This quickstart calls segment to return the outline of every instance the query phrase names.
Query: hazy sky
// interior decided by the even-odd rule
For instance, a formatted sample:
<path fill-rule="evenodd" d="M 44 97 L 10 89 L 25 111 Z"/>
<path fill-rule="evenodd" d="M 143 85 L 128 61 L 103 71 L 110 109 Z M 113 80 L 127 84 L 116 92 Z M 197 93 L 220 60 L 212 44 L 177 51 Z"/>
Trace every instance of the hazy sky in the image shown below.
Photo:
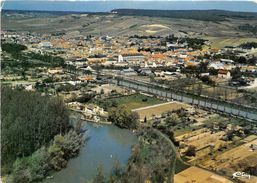
<path fill-rule="evenodd" d="M 0 0 L 0 2 L 3 1 L 255 1 L 256 3 L 256 0 Z"/>
<path fill-rule="evenodd" d="M 95 12 L 108 12 L 114 9 L 126 8 L 135 9 L 148 9 L 171 10 L 208 10 L 212 9 L 223 10 L 236 11 L 253 12 L 257 12 L 257 4 L 250 0 L 4 0 L 6 1 L 3 7 L 4 9 L 15 10 L 35 10 L 58 11 L 72 11 Z M 152 1 L 151 3 L 147 3 L 146 1 Z M 254 1 L 257 2 L 257 0 Z"/>

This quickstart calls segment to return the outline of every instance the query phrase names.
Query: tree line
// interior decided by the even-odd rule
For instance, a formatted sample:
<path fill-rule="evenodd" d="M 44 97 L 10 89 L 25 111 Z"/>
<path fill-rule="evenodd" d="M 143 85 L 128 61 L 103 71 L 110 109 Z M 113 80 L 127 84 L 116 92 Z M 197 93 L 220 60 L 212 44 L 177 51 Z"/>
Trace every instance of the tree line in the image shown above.
<path fill-rule="evenodd" d="M 19 44 L 15 43 L 1 43 L 2 51 L 11 54 L 11 58 L 2 60 L 1 65 L 2 69 L 10 68 L 14 71 L 14 68 L 22 68 L 24 69 L 33 68 L 37 66 L 56 67 L 61 67 L 65 66 L 65 62 L 63 58 L 58 56 L 48 55 L 50 54 L 44 54 L 32 52 L 22 52 L 28 48 L 24 45 Z"/>

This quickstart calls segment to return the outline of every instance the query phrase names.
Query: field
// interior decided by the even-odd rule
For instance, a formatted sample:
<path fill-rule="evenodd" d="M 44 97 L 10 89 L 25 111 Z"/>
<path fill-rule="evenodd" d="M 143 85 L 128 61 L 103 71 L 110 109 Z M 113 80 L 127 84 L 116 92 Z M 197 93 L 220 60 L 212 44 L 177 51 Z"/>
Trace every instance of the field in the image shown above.
<path fill-rule="evenodd" d="M 237 165 L 241 164 L 246 163 L 247 166 L 256 166 L 257 162 L 257 151 L 252 151 L 250 147 L 251 144 L 257 144 L 257 139 L 254 140 L 234 148 L 219 155 L 215 158 L 215 162 L 214 160 L 209 160 L 203 163 L 202 166 L 206 168 L 209 168 L 214 169 L 217 171 L 224 171 L 229 174 L 230 174 L 236 171 L 239 171 Z"/>
<path fill-rule="evenodd" d="M 160 99 L 148 96 L 146 96 L 142 94 L 135 94 L 131 95 L 114 98 L 105 99 L 104 103 L 105 102 L 109 102 L 110 103 L 114 102 L 116 103 L 118 107 L 123 105 L 126 106 L 127 109 L 131 110 L 139 108 L 153 105 L 162 103 L 165 101 L 160 100 Z M 99 103 L 100 106 L 103 106 L 101 105 L 103 104 Z"/>
<path fill-rule="evenodd" d="M 182 155 L 186 152 L 188 146 L 192 146 L 196 147 L 196 155 L 194 156 L 188 157 L 188 162 L 196 162 L 206 156 L 211 152 L 213 152 L 222 146 L 229 143 L 222 140 L 221 141 L 222 136 L 223 138 L 225 133 L 224 131 L 220 131 L 215 133 L 211 132 L 211 130 L 206 128 L 201 128 L 201 129 L 190 132 L 176 137 L 176 140 L 180 142 L 181 146 L 185 147 L 184 148 L 180 148 L 179 151 Z"/>
<path fill-rule="evenodd" d="M 220 85 L 215 87 L 207 85 L 202 82 L 199 82 L 199 84 L 192 85 L 185 87 L 185 89 L 193 93 L 197 93 L 199 92 L 202 94 L 200 95 L 205 95 L 205 96 L 218 98 L 225 99 L 232 101 L 234 101 L 241 97 L 244 94 L 237 92 L 238 91 L 234 88 L 226 86 L 228 82 L 229 81 L 221 81 L 220 79 L 216 79 L 216 83 L 217 83 Z"/>
<path fill-rule="evenodd" d="M 232 183 L 232 181 L 206 170 L 204 170 L 200 168 L 192 166 L 192 167 L 189 168 L 175 175 L 174 180 L 175 183 L 192 183 L 190 182 L 199 183 Z"/>
<path fill-rule="evenodd" d="M 207 39 L 211 41 L 212 43 L 211 49 L 212 48 L 218 48 L 218 49 L 222 48 L 226 46 L 237 46 L 243 43 L 248 42 L 257 42 L 257 37 L 256 39 L 253 35 L 252 37 L 244 37 L 242 38 L 238 37 L 234 38 L 222 37 L 204 37 L 204 39 Z"/>
<path fill-rule="evenodd" d="M 133 110 L 133 111 L 138 112 L 139 116 L 140 116 L 140 120 L 144 120 L 145 116 L 148 120 L 151 119 L 155 116 L 161 116 L 162 113 L 165 113 L 171 111 L 177 110 L 183 108 L 187 108 L 190 106 L 185 104 L 177 102 L 167 102 L 169 103 L 165 103 L 151 106 L 138 108 Z"/>

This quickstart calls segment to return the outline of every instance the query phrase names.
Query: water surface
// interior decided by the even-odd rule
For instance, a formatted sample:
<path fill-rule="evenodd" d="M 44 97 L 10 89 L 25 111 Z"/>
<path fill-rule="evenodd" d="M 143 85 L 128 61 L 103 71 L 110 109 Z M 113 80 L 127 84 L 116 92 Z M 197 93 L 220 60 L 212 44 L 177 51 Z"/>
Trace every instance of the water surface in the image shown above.
<path fill-rule="evenodd" d="M 131 132 L 129 130 L 121 129 L 113 125 L 101 125 L 101 127 L 97 127 L 93 124 L 87 123 L 84 128 L 88 129 L 86 133 L 89 138 L 84 146 L 81 151 L 78 157 L 73 159 L 69 160 L 67 168 L 53 174 L 53 179 L 45 179 L 42 183 L 85 183 L 89 180 L 93 178 L 96 172 L 97 167 L 102 166 L 105 174 L 109 176 L 109 172 L 117 160 L 118 160 L 121 165 L 125 166 L 129 157 L 131 152 L 131 148 L 137 141 L 137 137 Z"/>

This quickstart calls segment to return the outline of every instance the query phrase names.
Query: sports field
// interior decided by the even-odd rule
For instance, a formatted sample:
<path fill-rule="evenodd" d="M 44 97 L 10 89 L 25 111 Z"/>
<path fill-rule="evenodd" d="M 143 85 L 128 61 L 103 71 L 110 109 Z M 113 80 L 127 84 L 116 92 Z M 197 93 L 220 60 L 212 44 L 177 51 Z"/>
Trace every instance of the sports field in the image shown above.
<path fill-rule="evenodd" d="M 164 103 L 164 101 L 159 99 L 155 97 L 148 96 L 141 94 L 132 94 L 134 95 L 130 95 L 118 97 L 105 99 L 104 101 L 102 100 L 96 101 L 96 104 L 100 106 L 101 107 L 105 107 L 103 106 L 107 103 L 109 104 L 114 103 L 118 106 L 117 107 L 125 106 L 128 110 L 131 110 L 143 107 L 150 106 L 158 104 Z M 114 107 L 110 105 L 109 108 Z"/>
<path fill-rule="evenodd" d="M 171 111 L 177 110 L 183 108 L 187 108 L 190 106 L 188 105 L 183 103 L 177 102 L 166 102 L 168 103 L 164 103 L 150 106 L 146 107 L 139 108 L 132 110 L 138 113 L 140 117 L 140 120 L 143 121 L 146 116 L 147 120 L 152 119 L 154 118 L 152 117 L 157 117 L 161 116 L 162 113 L 165 113 Z"/>

